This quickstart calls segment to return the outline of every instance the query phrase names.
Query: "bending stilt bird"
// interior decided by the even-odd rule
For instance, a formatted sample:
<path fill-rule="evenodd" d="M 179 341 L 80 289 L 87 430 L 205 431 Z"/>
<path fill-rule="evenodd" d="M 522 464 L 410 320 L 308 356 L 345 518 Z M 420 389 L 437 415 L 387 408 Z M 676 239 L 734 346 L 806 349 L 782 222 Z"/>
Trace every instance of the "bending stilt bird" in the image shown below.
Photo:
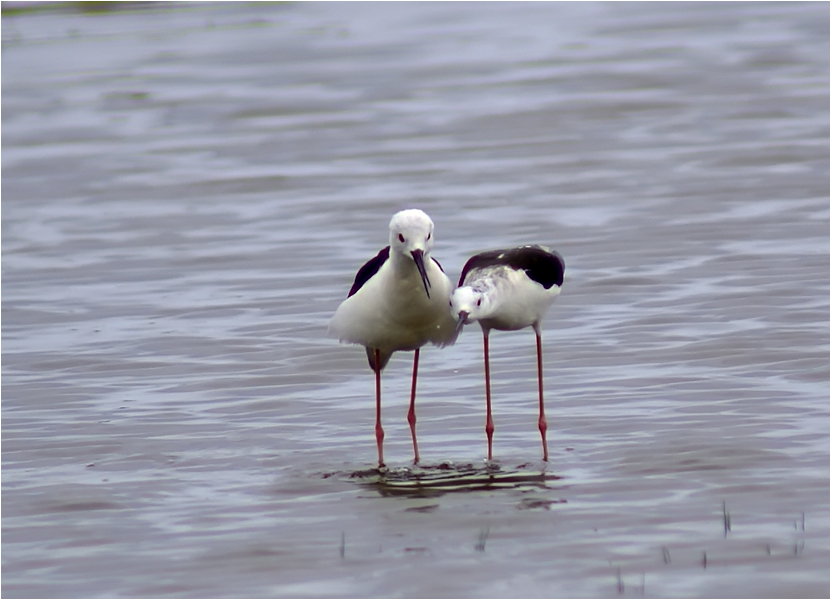
<path fill-rule="evenodd" d="M 452 293 L 450 301 L 451 312 L 459 330 L 463 325 L 478 321 L 483 332 L 486 403 L 486 432 L 488 440 L 488 460 L 492 460 L 492 441 L 494 429 L 491 406 L 489 354 L 489 335 L 491 330 L 517 330 L 531 326 L 536 333 L 539 400 L 539 426 L 543 447 L 543 460 L 549 460 L 546 438 L 547 425 L 544 409 L 541 329 L 540 324 L 544 313 L 560 292 L 563 281 L 565 266 L 562 256 L 540 246 L 534 245 L 486 252 L 474 256 L 465 264 L 457 289 Z"/>

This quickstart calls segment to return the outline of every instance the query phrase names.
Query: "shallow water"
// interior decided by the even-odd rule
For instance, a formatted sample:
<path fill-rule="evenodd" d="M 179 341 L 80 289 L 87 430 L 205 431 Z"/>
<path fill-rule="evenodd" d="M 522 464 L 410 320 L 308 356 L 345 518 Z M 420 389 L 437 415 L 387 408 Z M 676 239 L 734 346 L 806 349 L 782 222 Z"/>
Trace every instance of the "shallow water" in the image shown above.
<path fill-rule="evenodd" d="M 829 9 L 827 4 L 322 4 L 188 5 L 179 10 L 82 14 L 27 14 L 3 17 L 2 162 L 2 594 L 6 597 L 287 597 L 462 597 L 639 596 L 828 597 L 829 587 Z M 561 251 L 568 265 L 564 287 L 543 327 L 551 464 L 543 466 L 536 427 L 534 333 L 493 333 L 491 344 L 496 428 L 493 465 L 486 465 L 480 332 L 469 327 L 453 348 L 422 351 L 418 403 L 421 468 L 412 470 L 407 410 L 411 354 L 395 355 L 383 375 L 387 474 L 374 471 L 374 381 L 362 349 L 326 338 L 326 325 L 360 265 L 386 243 L 389 216 L 410 205 L 425 209 L 436 223 L 435 255 L 453 280 L 470 254 L 492 248 L 539 242 Z"/>

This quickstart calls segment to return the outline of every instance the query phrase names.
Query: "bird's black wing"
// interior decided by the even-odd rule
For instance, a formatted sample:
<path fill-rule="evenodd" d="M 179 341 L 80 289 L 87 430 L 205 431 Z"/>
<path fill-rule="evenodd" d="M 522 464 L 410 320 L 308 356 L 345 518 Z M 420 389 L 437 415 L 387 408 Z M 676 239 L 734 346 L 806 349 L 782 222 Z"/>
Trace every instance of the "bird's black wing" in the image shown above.
<path fill-rule="evenodd" d="M 561 287 L 563 283 L 565 266 L 562 256 L 555 251 L 548 251 L 538 246 L 527 246 L 509 250 L 504 257 L 512 268 L 525 270 L 529 277 L 542 285 L 546 290 L 555 285 Z"/>
<path fill-rule="evenodd" d="M 390 247 L 388 246 L 383 249 L 374 257 L 362 266 L 357 273 L 353 284 L 349 292 L 347 297 L 350 297 L 359 291 L 359 290 L 370 278 L 376 274 L 381 267 L 389 258 Z"/>
<path fill-rule="evenodd" d="M 462 270 L 458 286 L 462 286 L 468 273 L 473 270 L 504 263 L 497 258 L 501 255 L 504 254 L 505 250 L 494 250 L 478 254 L 472 257 L 467 261 Z"/>
<path fill-rule="evenodd" d="M 462 286 L 465 278 L 470 271 L 491 266 L 505 265 L 517 270 L 524 270 L 529 278 L 541 284 L 546 290 L 555 285 L 562 286 L 565 266 L 562 256 L 556 252 L 550 252 L 539 246 L 524 246 L 516 248 L 489 251 L 473 256 L 465 265 L 458 285 Z"/>

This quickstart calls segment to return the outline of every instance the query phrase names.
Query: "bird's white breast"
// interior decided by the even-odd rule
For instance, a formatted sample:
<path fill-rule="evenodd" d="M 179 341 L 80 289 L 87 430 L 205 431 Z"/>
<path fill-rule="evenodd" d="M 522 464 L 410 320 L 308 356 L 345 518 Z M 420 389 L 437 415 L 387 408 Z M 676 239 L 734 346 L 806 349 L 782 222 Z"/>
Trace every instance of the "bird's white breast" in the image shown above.
<path fill-rule="evenodd" d="M 489 313 L 478 320 L 484 327 L 502 330 L 518 330 L 539 322 L 547 309 L 560 292 L 559 286 L 554 285 L 547 289 L 527 276 L 523 270 L 515 270 L 505 265 L 487 267 L 472 273 L 468 284 L 475 288 L 480 285 L 487 295 L 490 305 Z"/>
<path fill-rule="evenodd" d="M 391 257 L 364 286 L 340 305 L 330 323 L 330 329 L 341 341 L 358 344 L 388 352 L 413 350 L 429 342 L 439 345 L 451 344 L 455 339 L 455 324 L 447 308 L 453 284 L 430 257 L 425 263 L 430 284 L 429 299 L 415 265 L 405 257 Z M 397 259 L 401 260 L 397 265 L 392 262 Z"/>

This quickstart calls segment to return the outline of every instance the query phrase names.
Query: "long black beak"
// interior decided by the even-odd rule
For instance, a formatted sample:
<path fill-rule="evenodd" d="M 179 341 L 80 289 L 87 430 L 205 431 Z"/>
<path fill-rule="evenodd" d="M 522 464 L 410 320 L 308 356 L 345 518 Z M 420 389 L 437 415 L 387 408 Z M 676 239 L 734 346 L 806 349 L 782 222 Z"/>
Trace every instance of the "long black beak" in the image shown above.
<path fill-rule="evenodd" d="M 458 317 L 456 325 L 456 333 L 458 334 L 463 327 L 466 323 L 469 313 L 465 311 L 460 311 Z"/>
<path fill-rule="evenodd" d="M 428 298 L 430 298 L 429 288 L 431 284 L 427 275 L 424 263 L 424 254 L 422 250 L 418 249 L 412 251 L 411 254 L 421 277 Z"/>

